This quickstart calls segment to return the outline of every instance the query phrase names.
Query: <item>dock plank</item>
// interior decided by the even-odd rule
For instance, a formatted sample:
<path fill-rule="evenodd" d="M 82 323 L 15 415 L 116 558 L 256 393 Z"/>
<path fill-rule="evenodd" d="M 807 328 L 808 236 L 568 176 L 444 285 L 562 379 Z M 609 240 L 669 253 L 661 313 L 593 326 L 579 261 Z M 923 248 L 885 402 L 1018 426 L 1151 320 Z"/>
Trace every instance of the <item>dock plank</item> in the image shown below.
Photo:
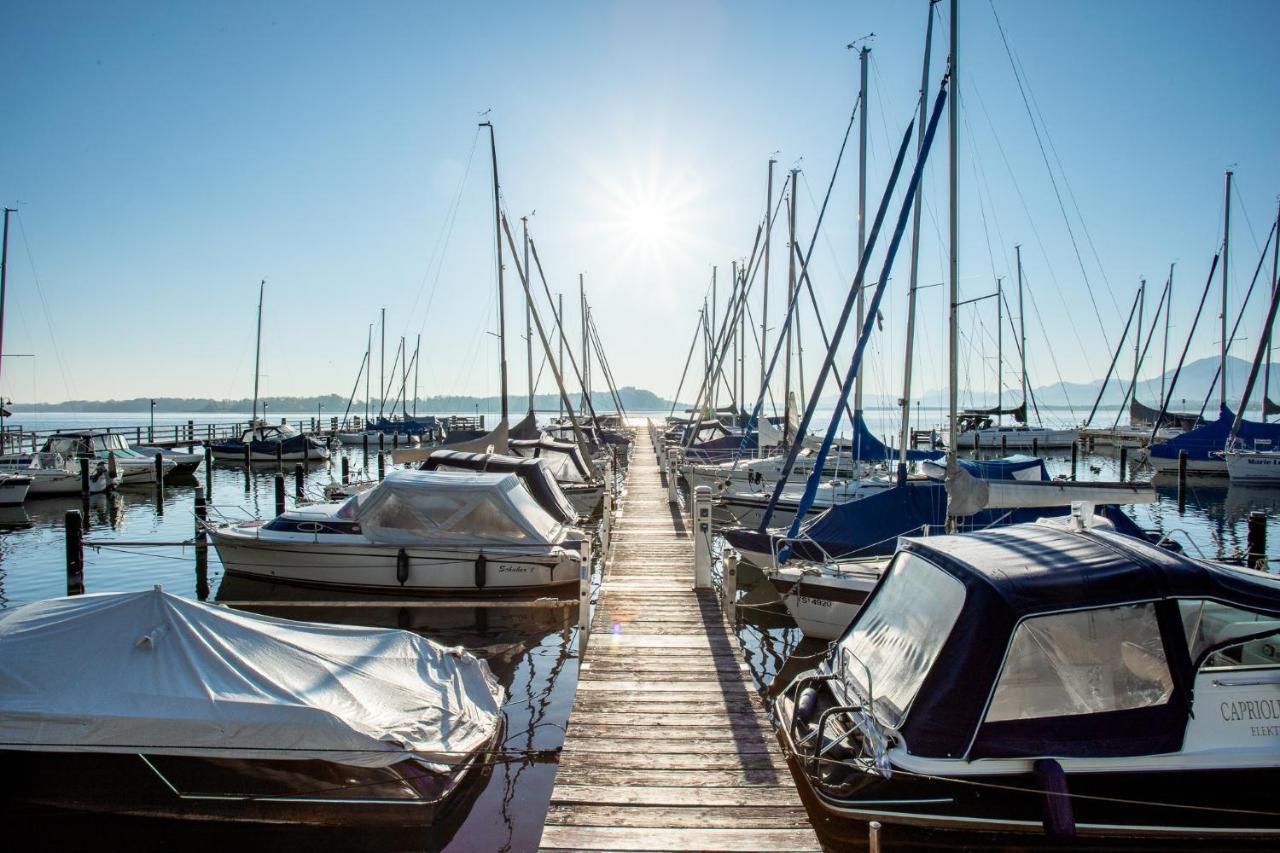
<path fill-rule="evenodd" d="M 688 521 L 668 502 L 664 475 L 655 458 L 649 433 L 638 431 L 621 506 L 615 520 L 594 616 L 581 656 L 578 684 L 541 841 L 543 850 L 716 851 L 761 850 L 821 850 L 766 712 L 743 661 L 741 645 L 713 590 L 693 590 L 693 542 Z"/>

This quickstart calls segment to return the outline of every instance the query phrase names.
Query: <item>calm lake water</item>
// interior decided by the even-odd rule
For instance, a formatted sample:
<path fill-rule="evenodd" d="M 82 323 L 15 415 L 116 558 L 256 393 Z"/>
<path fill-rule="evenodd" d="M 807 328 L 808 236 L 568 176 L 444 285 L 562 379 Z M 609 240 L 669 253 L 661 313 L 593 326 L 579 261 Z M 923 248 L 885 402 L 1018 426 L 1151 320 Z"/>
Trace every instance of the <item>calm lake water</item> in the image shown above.
<path fill-rule="evenodd" d="M 410 610 L 390 604 L 363 609 L 272 608 L 263 612 L 294 618 L 408 628 L 447 645 L 460 645 L 486 659 L 508 692 L 506 754 L 475 794 L 437 827 L 419 832 L 343 837 L 329 829 L 320 834 L 289 828 L 248 833 L 233 827 L 193 827 L 106 818 L 28 815 L 29 825 L 43 840 L 40 846 L 70 849 L 208 849 L 234 846 L 282 850 L 339 849 L 357 845 L 366 850 L 526 851 L 536 848 L 556 771 L 554 750 L 562 744 L 577 677 L 576 612 L 523 610 Z M 89 592 L 146 590 L 157 584 L 174 593 L 213 600 L 315 600 L 317 593 L 225 577 L 214 550 L 209 548 L 207 578 L 197 578 L 194 547 L 169 544 L 190 540 L 194 530 L 193 489 L 207 480 L 203 468 L 189 481 L 126 489 L 89 501 L 85 580 Z M 1269 554 L 1280 540 L 1280 490 L 1228 488 L 1223 480 L 1191 482 L 1184 511 L 1178 512 L 1175 482 L 1158 483 L 1159 502 L 1129 509 L 1141 526 L 1173 533 L 1186 547 L 1212 557 L 1229 557 L 1245 549 L 1248 512 L 1260 509 L 1268 514 Z M 0 518 L 0 608 L 65 594 L 64 519 L 67 511 L 84 507 L 79 499 L 39 499 Z M 738 629 L 754 680 L 761 691 L 814 663 L 824 646 L 803 639 L 766 586 L 744 575 Z M 247 473 L 239 465 L 215 464 L 210 476 L 212 507 L 229 518 L 272 515 L 275 467 L 266 463 Z M 1119 452 L 1102 448 L 1077 460 L 1080 479 L 1116 479 Z M 94 424 L 148 424 L 147 416 L 69 415 L 43 419 L 42 429 Z M 337 455 L 329 463 L 308 467 L 304 490 L 314 498 L 339 474 Z M 336 451 L 348 455 L 353 476 L 364 469 L 374 474 L 375 461 L 354 448 Z M 1070 472 L 1070 451 L 1047 457 L 1051 474 Z M 207 416 L 181 414 L 155 418 L 157 425 L 214 420 Z M 873 431 L 887 434 L 892 413 L 868 413 Z M 1129 478 L 1149 479 L 1149 469 L 1130 459 Z M 286 463 L 289 507 L 293 505 L 293 464 Z M 156 543 L 146 547 L 123 546 L 116 542 Z M 245 420 L 243 413 L 217 420 Z M 34 427 L 31 417 L 13 419 Z"/>

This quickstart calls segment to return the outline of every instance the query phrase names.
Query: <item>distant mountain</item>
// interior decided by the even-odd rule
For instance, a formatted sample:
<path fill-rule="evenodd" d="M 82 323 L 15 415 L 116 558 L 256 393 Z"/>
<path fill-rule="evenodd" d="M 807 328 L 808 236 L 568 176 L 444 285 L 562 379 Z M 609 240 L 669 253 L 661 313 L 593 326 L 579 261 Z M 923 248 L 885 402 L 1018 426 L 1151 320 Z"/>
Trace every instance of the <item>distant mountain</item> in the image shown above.
<path fill-rule="evenodd" d="M 41 412 L 61 412 L 146 413 L 151 410 L 152 398 L 134 398 L 121 400 L 72 400 L 55 403 L 16 403 L 11 405 L 15 415 L 37 410 Z M 232 400 L 227 399 L 158 397 L 154 399 L 156 413 L 241 413 L 251 411 L 253 401 L 248 398 Z M 499 396 L 483 397 L 454 395 L 419 398 L 416 411 L 428 414 L 477 412 L 496 415 L 501 409 Z M 259 401 L 259 409 L 265 402 L 269 411 L 279 413 L 313 413 L 322 405 L 324 417 L 341 416 L 348 406 L 348 400 L 335 394 L 306 397 L 266 397 Z M 667 411 L 672 403 L 647 390 L 626 386 L 617 392 L 623 407 L 629 411 Z M 617 408 L 608 390 L 592 392 L 592 402 L 597 410 L 612 412 Z M 560 405 L 559 394 L 537 394 L 534 407 L 541 411 L 557 410 Z M 509 410 L 521 414 L 527 407 L 527 394 L 512 394 L 509 398 Z M 364 414 L 364 400 L 351 402 L 351 414 Z M 570 393 L 570 399 L 576 408 L 579 404 L 580 394 Z M 410 401 L 408 409 L 415 408 Z"/>

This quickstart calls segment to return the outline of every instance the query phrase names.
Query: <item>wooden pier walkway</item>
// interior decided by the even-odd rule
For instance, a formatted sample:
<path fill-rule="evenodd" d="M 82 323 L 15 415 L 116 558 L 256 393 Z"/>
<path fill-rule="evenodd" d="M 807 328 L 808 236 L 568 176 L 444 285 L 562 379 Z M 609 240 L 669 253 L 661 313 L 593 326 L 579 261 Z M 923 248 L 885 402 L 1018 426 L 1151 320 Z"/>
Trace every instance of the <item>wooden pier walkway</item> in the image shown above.
<path fill-rule="evenodd" d="M 596 611 L 581 662 L 578 684 L 541 843 L 542 850 L 784 851 L 821 849 L 761 701 L 742 660 L 738 639 L 713 590 L 693 591 L 693 538 L 678 508 L 669 506 L 666 485 L 647 430 L 639 429 L 627 479 L 625 497 L 612 537 Z"/>

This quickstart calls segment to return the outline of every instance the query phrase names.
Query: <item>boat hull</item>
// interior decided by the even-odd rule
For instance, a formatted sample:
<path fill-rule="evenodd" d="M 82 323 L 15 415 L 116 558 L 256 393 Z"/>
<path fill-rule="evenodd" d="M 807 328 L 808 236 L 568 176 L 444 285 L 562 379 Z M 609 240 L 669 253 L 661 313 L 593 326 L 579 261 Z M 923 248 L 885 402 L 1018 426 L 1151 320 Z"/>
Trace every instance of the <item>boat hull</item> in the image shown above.
<path fill-rule="evenodd" d="M 795 570 L 782 570 L 771 575 L 770 579 L 792 618 L 806 637 L 827 641 L 838 639 L 850 624 L 879 578 L 879 572 L 871 569 L 835 573 L 825 570 L 806 572 Z"/>
<path fill-rule="evenodd" d="M 519 553 L 517 549 L 450 548 L 343 543 L 324 540 L 349 537 L 304 537 L 275 541 L 217 529 L 212 532 L 213 541 L 227 573 L 274 581 L 353 590 L 424 594 L 469 592 L 485 594 L 526 592 L 579 584 L 578 561 L 562 548 L 540 554 Z M 402 550 L 407 558 L 406 575 L 403 584 L 399 577 Z"/>
<path fill-rule="evenodd" d="M 1077 430 L 1000 429 L 993 428 L 980 430 L 963 432 L 957 439 L 957 447 L 962 449 L 972 447 L 976 435 L 979 447 L 990 448 L 1025 449 L 1070 447 L 1081 436 Z"/>
<path fill-rule="evenodd" d="M 9 507 L 21 505 L 25 500 L 32 482 L 30 477 L 18 475 L 13 475 L 5 478 L 0 483 L 0 506 Z"/>
<path fill-rule="evenodd" d="M 1280 485 L 1280 451 L 1260 451 L 1256 452 L 1227 453 L 1225 462 L 1227 473 L 1232 483 Z"/>

